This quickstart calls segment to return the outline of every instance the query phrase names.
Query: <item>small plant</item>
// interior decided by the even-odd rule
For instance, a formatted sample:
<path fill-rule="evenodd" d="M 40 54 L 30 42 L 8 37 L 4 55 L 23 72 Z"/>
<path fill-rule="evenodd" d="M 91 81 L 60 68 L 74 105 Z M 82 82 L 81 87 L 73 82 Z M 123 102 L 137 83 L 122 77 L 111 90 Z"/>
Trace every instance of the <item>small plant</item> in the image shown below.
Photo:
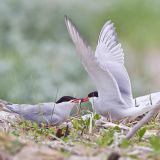
<path fill-rule="evenodd" d="M 94 116 L 94 120 L 99 120 L 100 119 L 100 115 L 99 114 L 95 114 Z"/>
<path fill-rule="evenodd" d="M 16 129 L 12 131 L 12 134 L 16 136 L 19 136 L 23 134 L 29 136 L 33 137 L 35 141 L 40 141 L 38 140 L 46 137 L 49 137 L 49 135 L 55 135 L 55 128 L 51 127 L 47 127 L 45 124 L 41 124 L 41 126 L 40 126 L 36 123 L 31 123 L 33 122 L 26 120 L 22 120 L 24 121 L 21 121 L 13 127 Z"/>
<path fill-rule="evenodd" d="M 146 132 L 146 128 L 144 127 L 140 129 L 137 131 L 138 138 L 139 140 L 140 141 Z"/>
<path fill-rule="evenodd" d="M 123 139 L 120 145 L 122 148 L 128 148 L 131 143 L 129 140 L 125 139 Z"/>
<path fill-rule="evenodd" d="M 154 150 L 155 152 L 160 154 L 160 137 L 158 136 L 153 136 L 149 138 L 149 141 L 151 146 Z"/>
<path fill-rule="evenodd" d="M 83 117 L 75 118 L 76 117 L 72 118 L 72 122 L 71 120 L 74 129 L 76 130 L 74 131 L 81 131 L 82 135 L 84 132 L 85 131 L 86 131 L 87 129 L 90 134 L 95 127 L 95 121 L 101 118 L 100 117 L 98 114 L 95 114 L 91 112 L 89 112 L 89 117 L 88 117 L 85 119 L 81 118 Z"/>
<path fill-rule="evenodd" d="M 108 145 L 108 146 L 112 144 L 114 141 L 114 134 L 115 132 L 119 132 L 120 131 L 119 127 L 113 127 L 115 128 L 110 128 L 106 130 L 105 131 L 97 140 L 97 142 L 100 146 L 104 146 Z"/>
<path fill-rule="evenodd" d="M 85 120 L 81 118 L 73 118 L 71 122 L 72 122 L 73 127 L 75 131 L 82 131 L 82 132 L 86 129 L 88 129 L 90 121 L 88 118 Z"/>

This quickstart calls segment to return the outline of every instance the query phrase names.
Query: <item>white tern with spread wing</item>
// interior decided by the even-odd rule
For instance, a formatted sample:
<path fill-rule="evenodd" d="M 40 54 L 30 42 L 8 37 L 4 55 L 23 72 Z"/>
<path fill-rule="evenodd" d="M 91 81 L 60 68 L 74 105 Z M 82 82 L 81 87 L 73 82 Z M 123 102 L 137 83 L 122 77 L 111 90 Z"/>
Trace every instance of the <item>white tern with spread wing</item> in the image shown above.
<path fill-rule="evenodd" d="M 123 51 L 120 44 L 117 39 L 115 29 L 113 23 L 110 21 L 106 22 L 101 31 L 99 36 L 98 43 L 95 53 L 95 55 L 90 46 L 86 44 L 75 26 L 71 20 L 65 15 L 65 22 L 69 33 L 72 40 L 75 45 L 84 67 L 92 79 L 97 89 L 98 96 L 94 96 L 87 97 L 88 99 L 84 98 L 83 102 L 87 100 L 90 100 L 94 106 L 93 108 L 100 114 L 105 117 L 109 115 L 114 120 L 121 119 L 127 117 L 135 117 L 141 115 L 153 108 L 150 105 L 141 107 L 133 107 L 133 100 L 130 80 L 128 74 L 124 65 L 124 56 Z"/>

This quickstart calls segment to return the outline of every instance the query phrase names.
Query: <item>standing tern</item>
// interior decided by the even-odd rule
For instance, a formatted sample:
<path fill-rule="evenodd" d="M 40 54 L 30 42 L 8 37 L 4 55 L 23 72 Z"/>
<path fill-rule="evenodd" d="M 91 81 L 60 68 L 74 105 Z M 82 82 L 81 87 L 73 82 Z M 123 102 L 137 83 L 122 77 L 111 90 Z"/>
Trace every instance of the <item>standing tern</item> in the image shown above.
<path fill-rule="evenodd" d="M 17 104 L 3 103 L 2 101 L 0 105 L 1 109 L 1 110 L 15 113 L 19 115 L 25 119 L 30 121 L 35 122 L 39 124 L 43 123 L 49 125 L 58 125 L 67 120 L 73 107 L 81 102 L 81 99 L 76 98 L 69 96 L 63 96 L 57 101 L 56 102 L 42 103 L 34 105 L 26 104 Z"/>
<path fill-rule="evenodd" d="M 98 43 L 95 53 L 95 55 L 90 46 L 86 44 L 75 26 L 72 22 L 71 19 L 65 16 L 65 22 L 69 33 L 72 40 L 75 45 L 84 67 L 92 79 L 98 91 L 96 95 L 91 93 L 87 97 L 82 100 L 82 102 L 88 101 L 94 102 L 94 107 L 95 111 L 103 116 L 107 117 L 109 115 L 113 120 L 117 120 L 128 117 L 136 117 L 152 109 L 152 106 L 134 107 L 133 104 L 133 100 L 130 80 L 127 72 L 124 65 L 124 57 L 123 50 L 120 43 L 118 42 L 115 30 L 114 24 L 109 21 L 106 22 L 101 31 L 99 36 Z"/>

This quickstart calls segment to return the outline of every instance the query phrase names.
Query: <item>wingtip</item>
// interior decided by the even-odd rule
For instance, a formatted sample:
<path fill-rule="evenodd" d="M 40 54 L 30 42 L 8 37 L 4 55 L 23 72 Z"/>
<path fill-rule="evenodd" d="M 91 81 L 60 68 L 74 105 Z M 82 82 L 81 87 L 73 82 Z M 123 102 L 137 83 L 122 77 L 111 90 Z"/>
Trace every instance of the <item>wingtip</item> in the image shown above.
<path fill-rule="evenodd" d="M 68 16 L 66 15 L 64 15 L 65 20 L 69 19 L 68 18 Z"/>
<path fill-rule="evenodd" d="M 64 15 L 65 21 L 68 22 L 68 21 L 71 22 L 71 19 L 66 15 Z"/>
<path fill-rule="evenodd" d="M 65 17 L 65 23 L 67 27 L 68 28 L 72 27 L 71 26 L 75 28 L 76 28 L 76 27 L 72 21 L 71 18 L 69 18 L 66 14 Z"/>
<path fill-rule="evenodd" d="M 105 26 L 109 26 L 110 28 L 114 29 L 115 27 L 114 23 L 110 20 L 108 20 L 105 24 Z"/>
<path fill-rule="evenodd" d="M 71 19 L 66 15 L 64 15 L 65 21 L 65 23 L 68 27 L 69 23 L 71 23 Z"/>

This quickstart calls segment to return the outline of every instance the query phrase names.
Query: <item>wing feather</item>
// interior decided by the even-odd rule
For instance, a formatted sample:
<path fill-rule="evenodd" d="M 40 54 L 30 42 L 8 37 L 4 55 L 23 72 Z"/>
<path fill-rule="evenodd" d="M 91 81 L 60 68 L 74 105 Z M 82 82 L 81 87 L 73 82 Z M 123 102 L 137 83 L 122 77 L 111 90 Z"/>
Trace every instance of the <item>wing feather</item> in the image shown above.
<path fill-rule="evenodd" d="M 114 24 L 110 21 L 109 21 L 105 23 L 99 35 L 98 43 L 96 49 L 95 56 L 100 64 L 100 65 L 109 70 L 117 82 L 118 86 L 120 90 L 121 95 L 128 105 L 132 106 L 132 95 L 130 78 L 129 77 L 126 69 L 124 65 L 124 55 L 123 50 L 120 43 L 118 42 L 117 38 L 117 34 L 115 30 Z"/>
<path fill-rule="evenodd" d="M 118 100 L 118 101 L 122 100 L 120 92 L 116 81 L 110 72 L 105 68 L 105 70 L 100 66 L 95 57 L 91 48 L 86 44 L 78 31 L 75 26 L 69 18 L 65 16 L 65 22 L 69 33 L 71 38 L 75 45 L 78 52 L 77 52 L 81 59 L 83 65 L 86 70 L 91 77 L 94 82 L 96 86 L 100 96 L 103 96 L 103 98 L 111 100 L 112 99 L 116 101 Z M 104 32 L 100 33 L 103 38 L 104 36 Z"/>
<path fill-rule="evenodd" d="M 117 37 L 117 33 L 115 32 L 115 28 L 113 23 L 111 21 L 107 21 L 103 27 L 101 31 L 99 36 L 98 43 L 95 54 L 96 57 L 101 61 L 102 65 L 104 65 L 108 62 L 110 62 L 124 64 L 124 57 L 123 50 L 120 43 L 118 42 Z M 116 54 L 117 59 L 113 56 Z M 103 60 L 103 61 L 101 60 L 102 58 Z M 105 53 L 105 57 L 104 55 Z"/>

